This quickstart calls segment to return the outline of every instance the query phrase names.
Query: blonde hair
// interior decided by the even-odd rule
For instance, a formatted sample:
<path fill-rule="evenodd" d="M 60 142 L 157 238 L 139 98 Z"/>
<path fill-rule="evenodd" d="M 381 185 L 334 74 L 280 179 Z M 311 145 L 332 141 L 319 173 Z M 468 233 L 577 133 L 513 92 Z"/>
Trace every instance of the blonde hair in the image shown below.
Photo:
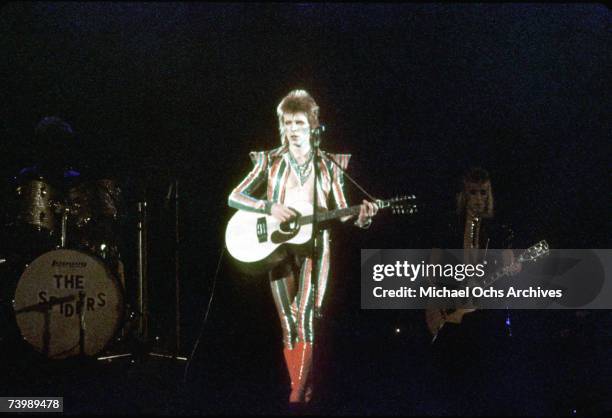
<path fill-rule="evenodd" d="M 277 114 L 279 122 L 279 131 L 282 145 L 286 143 L 284 128 L 283 115 L 287 113 L 297 113 L 302 112 L 306 114 L 311 129 L 319 128 L 319 107 L 313 98 L 306 90 L 297 89 L 292 91 L 283 98 L 277 107 Z"/>
<path fill-rule="evenodd" d="M 457 214 L 461 215 L 465 213 L 467 203 L 466 188 L 468 183 L 473 183 L 480 184 L 489 183 L 486 206 L 485 211 L 482 215 L 483 218 L 492 218 L 494 215 L 494 201 L 489 172 L 479 167 L 474 167 L 467 170 L 462 177 L 461 186 L 461 191 L 456 196 L 456 208 Z"/>

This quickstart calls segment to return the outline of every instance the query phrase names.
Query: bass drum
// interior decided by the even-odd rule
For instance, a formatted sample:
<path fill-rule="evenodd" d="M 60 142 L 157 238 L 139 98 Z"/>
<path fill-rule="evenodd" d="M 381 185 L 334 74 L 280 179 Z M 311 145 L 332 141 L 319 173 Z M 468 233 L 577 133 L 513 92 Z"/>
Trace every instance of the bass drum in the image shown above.
<path fill-rule="evenodd" d="M 111 275 L 107 266 L 98 258 L 76 250 L 58 249 L 44 254 L 34 260 L 25 270 L 18 281 L 13 302 L 14 316 L 22 337 L 39 352 L 51 359 L 61 359 L 82 354 L 88 356 L 94 356 L 103 350 L 116 334 L 122 322 L 124 313 L 124 298 L 123 291 L 117 280 Z"/>

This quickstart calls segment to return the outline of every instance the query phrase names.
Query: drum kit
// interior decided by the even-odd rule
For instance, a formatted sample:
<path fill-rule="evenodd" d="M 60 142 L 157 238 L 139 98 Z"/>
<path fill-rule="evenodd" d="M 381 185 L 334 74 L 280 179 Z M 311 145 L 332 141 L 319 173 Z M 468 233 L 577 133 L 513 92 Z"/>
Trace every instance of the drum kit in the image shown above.
<path fill-rule="evenodd" d="M 0 339 L 9 340 L 7 328 L 16 328 L 19 336 L 44 357 L 51 359 L 63 359 L 75 356 L 92 357 L 103 351 L 122 329 L 126 320 L 125 281 L 118 246 L 118 222 L 121 217 L 121 191 L 116 182 L 108 179 L 82 182 L 74 187 L 55 187 L 43 177 L 15 181 L 12 187 L 12 197 L 5 199 L 4 236 L 0 264 L 2 275 L 0 300 L 5 317 L 0 332 Z"/>

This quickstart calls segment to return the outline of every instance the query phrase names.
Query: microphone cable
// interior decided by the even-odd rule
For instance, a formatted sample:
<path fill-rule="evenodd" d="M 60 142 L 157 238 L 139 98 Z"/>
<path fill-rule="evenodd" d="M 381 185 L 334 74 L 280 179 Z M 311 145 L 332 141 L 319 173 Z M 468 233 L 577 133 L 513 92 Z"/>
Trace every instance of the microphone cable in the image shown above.
<path fill-rule="evenodd" d="M 209 300 L 205 313 L 200 331 L 198 337 L 196 341 L 186 364 L 183 376 L 183 383 L 185 384 L 187 380 L 187 377 L 191 363 L 194 357 L 198 347 L 201 339 L 204 333 L 205 328 L 208 318 L 214 295 L 218 276 L 220 270 L 221 262 L 225 253 L 226 247 L 224 243 L 218 261 L 216 270 L 213 278 L 213 282 Z"/>

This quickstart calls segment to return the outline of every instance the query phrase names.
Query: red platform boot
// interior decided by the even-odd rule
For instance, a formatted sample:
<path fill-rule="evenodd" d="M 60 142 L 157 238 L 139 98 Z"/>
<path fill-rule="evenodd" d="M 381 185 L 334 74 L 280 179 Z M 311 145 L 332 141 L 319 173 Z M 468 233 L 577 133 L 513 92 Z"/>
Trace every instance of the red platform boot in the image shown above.
<path fill-rule="evenodd" d="M 308 382 L 312 367 L 312 359 L 313 347 L 311 343 L 298 342 L 294 350 L 293 364 L 295 367 L 295 383 L 290 396 L 290 403 L 305 403 L 311 399 L 306 400 L 306 396 L 307 382 Z M 309 399 L 312 395 L 310 393 Z"/>
<path fill-rule="evenodd" d="M 297 377 L 297 368 L 296 364 L 297 362 L 295 359 L 296 353 L 296 349 L 284 348 L 283 352 L 287 368 L 289 374 L 291 387 L 291 391 L 293 392 L 296 385 Z"/>

